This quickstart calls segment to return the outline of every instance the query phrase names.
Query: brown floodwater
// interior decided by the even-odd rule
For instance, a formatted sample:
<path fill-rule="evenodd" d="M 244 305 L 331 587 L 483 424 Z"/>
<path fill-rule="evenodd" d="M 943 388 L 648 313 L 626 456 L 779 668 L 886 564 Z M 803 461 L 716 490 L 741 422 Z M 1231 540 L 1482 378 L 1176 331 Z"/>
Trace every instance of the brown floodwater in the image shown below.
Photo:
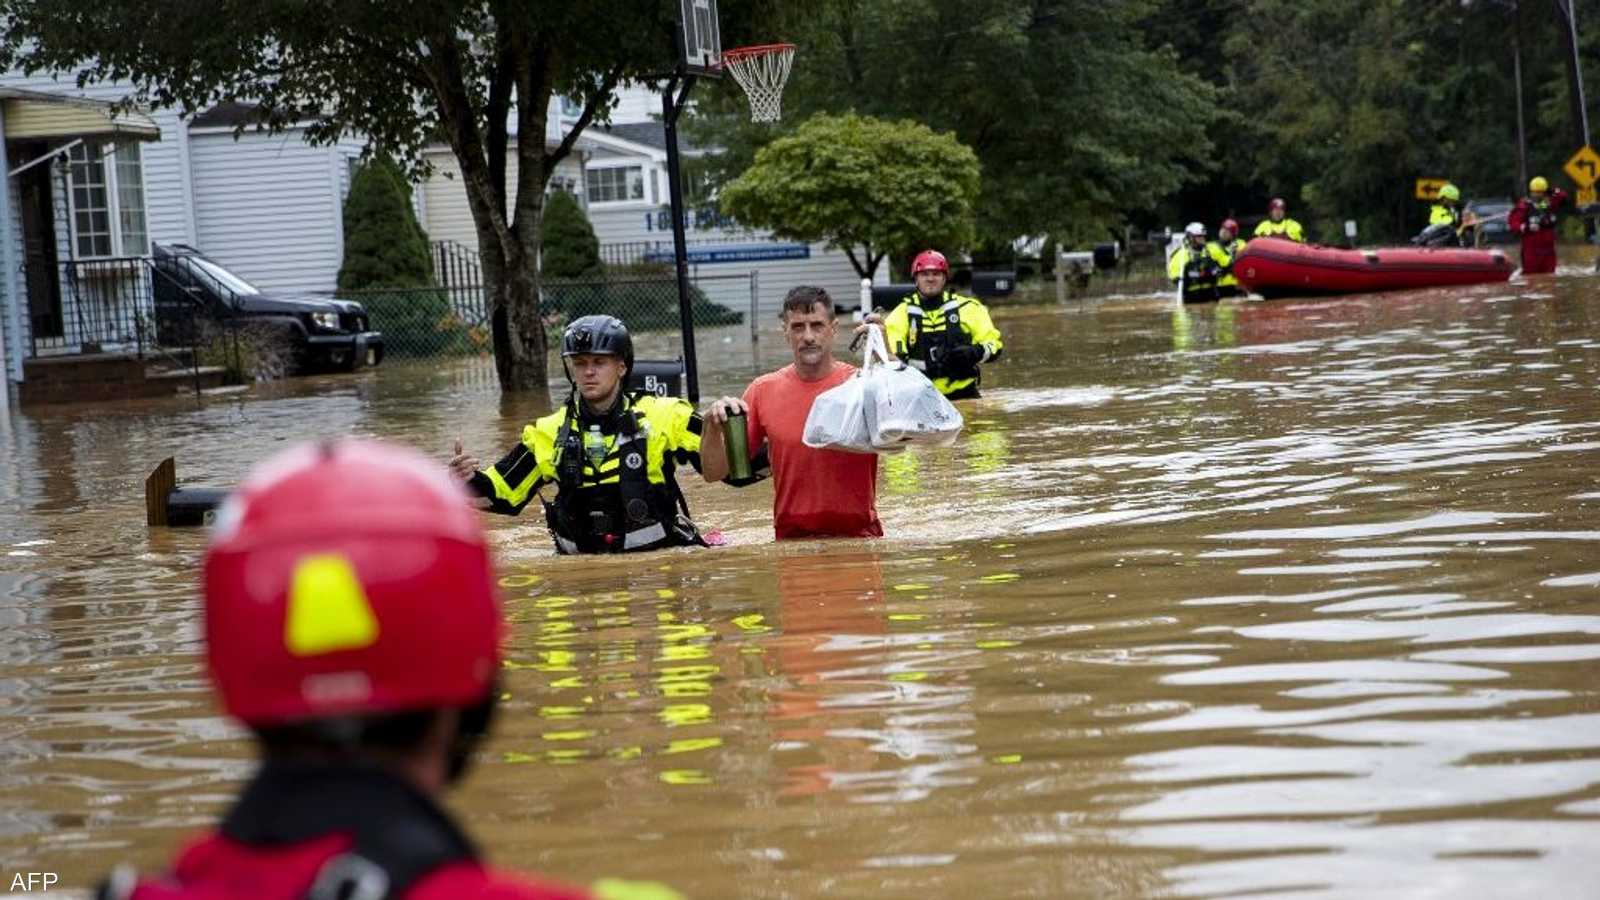
<path fill-rule="evenodd" d="M 1337 896 L 1594 896 L 1600 872 L 1600 280 L 1577 271 L 1527 283 L 1316 302 L 1280 301 L 1182 309 L 1155 298 L 997 310 L 1008 344 L 955 447 L 887 458 L 879 487 L 885 540 L 772 544 L 767 485 L 740 491 L 685 480 L 697 520 L 728 533 L 730 547 L 601 559 L 553 558 L 539 515 L 492 521 L 511 621 L 502 717 L 477 769 L 450 802 L 498 863 L 584 883 L 603 876 L 661 879 L 696 897 L 1106 897 L 1322 894 Z M 469 361 L 294 381 L 216 397 L 11 413 L 0 425 L 0 855 L 3 872 L 52 871 L 79 890 L 120 859 L 154 870 L 182 837 L 213 822 L 250 766 L 250 744 L 214 710 L 200 667 L 195 579 L 204 533 L 143 527 L 141 479 L 166 454 L 189 483 L 229 485 L 254 461 L 293 441 L 336 434 L 382 435 L 445 455 L 454 436 L 494 459 L 543 404 L 498 396 L 491 366 Z M 707 393 L 733 392 L 786 355 L 774 330 L 756 348 L 736 329 L 704 335 Z"/>

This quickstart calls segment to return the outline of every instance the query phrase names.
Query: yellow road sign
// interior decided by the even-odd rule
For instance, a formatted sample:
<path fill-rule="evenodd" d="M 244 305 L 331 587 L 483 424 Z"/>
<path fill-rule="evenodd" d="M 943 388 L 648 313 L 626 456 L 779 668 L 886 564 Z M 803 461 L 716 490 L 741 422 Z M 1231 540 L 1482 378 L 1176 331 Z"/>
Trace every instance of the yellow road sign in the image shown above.
<path fill-rule="evenodd" d="M 1576 152 L 1564 165 L 1564 170 L 1580 188 L 1588 188 L 1600 180 L 1600 155 L 1593 147 L 1586 145 Z"/>
<path fill-rule="evenodd" d="M 1417 178 L 1415 184 L 1415 195 L 1418 200 L 1435 200 L 1443 186 L 1449 183 L 1448 179 L 1428 178 Z"/>
<path fill-rule="evenodd" d="M 1595 204 L 1597 201 L 1597 190 L 1593 187 L 1581 188 L 1576 192 L 1576 205 L 1581 207 Z"/>

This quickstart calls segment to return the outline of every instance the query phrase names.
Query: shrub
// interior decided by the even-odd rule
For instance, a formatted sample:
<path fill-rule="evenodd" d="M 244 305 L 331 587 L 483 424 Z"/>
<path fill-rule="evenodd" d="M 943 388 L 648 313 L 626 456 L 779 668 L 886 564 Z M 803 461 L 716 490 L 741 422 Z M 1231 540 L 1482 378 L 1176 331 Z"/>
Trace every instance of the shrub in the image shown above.
<path fill-rule="evenodd" d="M 555 191 L 546 197 L 543 216 L 541 272 L 547 277 L 560 279 L 597 277 L 603 269 L 599 254 L 599 242 L 583 210 L 574 196 L 562 191 Z"/>
<path fill-rule="evenodd" d="M 432 264 L 427 237 L 417 221 L 411 202 L 410 187 L 398 166 L 386 156 L 378 156 L 361 165 L 355 173 L 343 211 L 344 257 L 336 284 L 341 291 L 359 290 L 377 287 L 413 287 L 432 283 Z"/>
<path fill-rule="evenodd" d="M 237 384 L 273 380 L 292 374 L 296 362 L 294 347 L 282 329 L 260 323 L 225 326 L 207 322 L 203 326 L 195 347 L 196 365 L 223 367 L 225 384 Z"/>

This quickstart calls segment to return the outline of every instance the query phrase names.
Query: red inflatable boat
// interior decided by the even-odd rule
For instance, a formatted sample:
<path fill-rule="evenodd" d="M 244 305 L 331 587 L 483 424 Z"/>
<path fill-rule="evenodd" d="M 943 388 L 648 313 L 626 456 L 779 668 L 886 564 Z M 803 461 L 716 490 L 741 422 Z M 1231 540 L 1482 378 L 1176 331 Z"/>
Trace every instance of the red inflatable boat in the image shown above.
<path fill-rule="evenodd" d="M 1305 244 L 1278 238 L 1253 238 L 1233 264 L 1233 273 L 1246 288 L 1265 297 L 1306 296 L 1375 292 L 1507 281 L 1515 268 L 1502 251 L 1450 248 L 1386 247 L 1353 250 Z"/>

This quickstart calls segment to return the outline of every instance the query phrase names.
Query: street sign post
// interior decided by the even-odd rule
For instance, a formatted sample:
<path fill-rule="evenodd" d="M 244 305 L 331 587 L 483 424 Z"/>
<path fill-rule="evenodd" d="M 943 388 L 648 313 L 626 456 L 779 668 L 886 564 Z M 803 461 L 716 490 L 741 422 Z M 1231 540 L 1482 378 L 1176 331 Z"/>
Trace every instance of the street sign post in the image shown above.
<path fill-rule="evenodd" d="M 1600 155 L 1592 146 L 1584 145 L 1564 164 L 1563 169 L 1579 188 L 1591 188 L 1600 178 Z"/>
<path fill-rule="evenodd" d="M 1415 197 L 1420 200 L 1436 200 L 1441 189 L 1448 183 L 1448 179 L 1432 178 L 1417 178 L 1415 184 Z"/>
<path fill-rule="evenodd" d="M 1584 207 L 1596 204 L 1597 200 L 1597 190 L 1593 187 L 1580 188 L 1576 193 L 1576 198 L 1575 202 L 1578 207 Z"/>

